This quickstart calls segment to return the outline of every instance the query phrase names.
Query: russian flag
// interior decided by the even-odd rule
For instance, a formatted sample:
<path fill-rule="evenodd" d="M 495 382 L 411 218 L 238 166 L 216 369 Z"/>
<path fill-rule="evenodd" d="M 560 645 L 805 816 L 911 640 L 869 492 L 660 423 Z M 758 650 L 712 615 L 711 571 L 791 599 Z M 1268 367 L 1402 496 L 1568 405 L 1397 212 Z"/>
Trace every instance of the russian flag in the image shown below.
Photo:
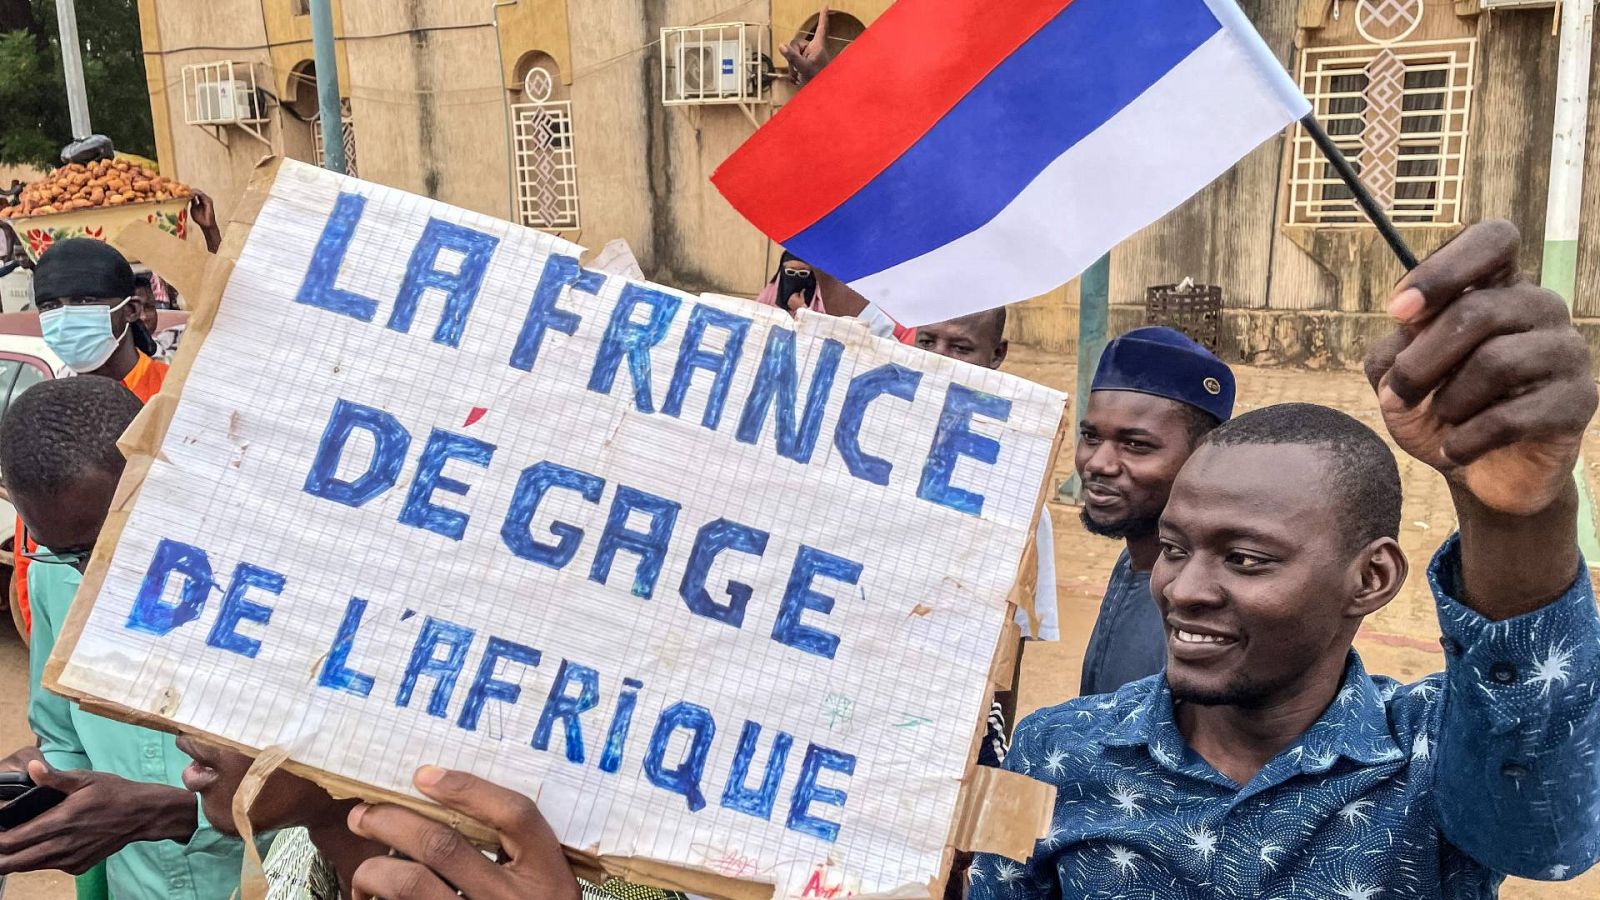
<path fill-rule="evenodd" d="M 796 256 L 843 280 L 905 325 L 934 323 L 1036 296 L 1069 281 L 1109 249 L 1185 201 L 1267 139 L 1310 112 L 1310 105 L 1233 0 L 900 0 L 719 168 L 712 181 L 745 217 Z"/>

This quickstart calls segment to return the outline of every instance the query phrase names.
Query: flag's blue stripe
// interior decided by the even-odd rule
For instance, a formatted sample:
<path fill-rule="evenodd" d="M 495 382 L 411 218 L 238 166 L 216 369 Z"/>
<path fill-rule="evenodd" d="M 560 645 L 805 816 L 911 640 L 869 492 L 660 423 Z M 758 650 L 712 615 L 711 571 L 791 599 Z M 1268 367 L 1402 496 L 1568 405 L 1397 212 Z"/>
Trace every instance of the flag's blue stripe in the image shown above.
<path fill-rule="evenodd" d="M 832 212 L 785 243 L 785 248 L 843 281 L 852 281 L 909 261 L 978 229 L 998 214 L 1050 164 L 1140 96 L 1222 28 L 1203 0 L 1076 0 L 1000 65 L 896 162 Z M 1151 122 L 1151 139 L 1182 142 L 1188 135 L 1163 133 L 1159 122 Z"/>

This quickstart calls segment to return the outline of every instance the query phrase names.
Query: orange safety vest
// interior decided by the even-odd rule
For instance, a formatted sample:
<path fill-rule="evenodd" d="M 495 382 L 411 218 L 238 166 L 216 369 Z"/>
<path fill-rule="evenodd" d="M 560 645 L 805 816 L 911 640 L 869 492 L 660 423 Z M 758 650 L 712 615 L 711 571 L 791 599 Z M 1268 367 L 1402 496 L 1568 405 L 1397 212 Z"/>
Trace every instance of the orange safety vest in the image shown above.
<path fill-rule="evenodd" d="M 15 524 L 15 536 L 13 544 L 14 572 L 18 610 L 23 627 L 23 639 L 28 639 L 31 632 L 31 606 L 28 593 L 27 574 L 31 562 L 24 554 L 37 551 L 38 546 L 27 533 L 19 516 Z M 133 369 L 122 380 L 125 387 L 137 396 L 142 403 L 146 403 L 159 392 L 169 369 L 167 364 L 153 359 L 141 353 Z"/>

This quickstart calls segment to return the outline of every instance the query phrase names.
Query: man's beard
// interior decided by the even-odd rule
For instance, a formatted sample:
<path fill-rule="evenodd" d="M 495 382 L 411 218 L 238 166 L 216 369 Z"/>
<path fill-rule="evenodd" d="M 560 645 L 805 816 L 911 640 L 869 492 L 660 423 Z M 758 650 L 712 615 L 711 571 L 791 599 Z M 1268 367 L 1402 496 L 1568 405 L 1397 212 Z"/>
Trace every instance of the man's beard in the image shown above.
<path fill-rule="evenodd" d="M 1174 685 L 1169 677 L 1168 682 L 1175 702 L 1203 706 L 1229 706 L 1249 709 L 1263 706 L 1272 692 L 1265 686 L 1243 678 L 1215 690 L 1203 690 L 1179 683 Z"/>
<path fill-rule="evenodd" d="M 1155 534 L 1159 529 L 1159 515 L 1127 518 L 1112 522 L 1100 523 L 1091 518 L 1088 508 L 1083 508 L 1080 513 L 1080 518 L 1084 527 L 1090 534 L 1106 538 L 1121 540 L 1131 538 L 1145 537 Z"/>

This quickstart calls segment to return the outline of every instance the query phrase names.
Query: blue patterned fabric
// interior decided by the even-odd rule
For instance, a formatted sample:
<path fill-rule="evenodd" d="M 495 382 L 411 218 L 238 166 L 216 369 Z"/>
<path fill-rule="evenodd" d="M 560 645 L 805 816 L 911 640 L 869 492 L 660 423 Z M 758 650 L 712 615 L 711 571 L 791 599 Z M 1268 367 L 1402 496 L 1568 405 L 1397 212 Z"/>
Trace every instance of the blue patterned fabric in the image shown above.
<path fill-rule="evenodd" d="M 1586 569 L 1565 596 L 1535 613 L 1499 623 L 1483 618 L 1450 595 L 1459 569 L 1459 545 L 1452 539 L 1428 570 L 1445 639 L 1447 671 L 1408 686 L 1368 674 L 1353 651 L 1336 701 L 1312 727 L 1241 789 L 1188 749 L 1174 721 L 1172 697 L 1162 674 L 1136 682 L 1114 694 L 1084 698 L 1034 714 L 1019 724 L 1005 766 L 1058 787 L 1053 829 L 1026 865 L 981 855 L 968 875 L 973 900 L 1136 897 L 1145 900 L 1244 898 L 1383 900 L 1398 898 L 1493 898 L 1505 874 L 1548 880 L 1574 879 L 1600 857 L 1600 617 Z"/>

